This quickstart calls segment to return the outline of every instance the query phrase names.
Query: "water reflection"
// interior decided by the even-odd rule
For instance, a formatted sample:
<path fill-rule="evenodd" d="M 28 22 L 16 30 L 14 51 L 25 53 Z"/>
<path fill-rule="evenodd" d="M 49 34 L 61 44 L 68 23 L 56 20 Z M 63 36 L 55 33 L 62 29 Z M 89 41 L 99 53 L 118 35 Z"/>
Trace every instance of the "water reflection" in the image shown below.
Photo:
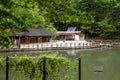
<path fill-rule="evenodd" d="M 67 55 L 76 56 L 76 53 L 80 51 L 78 50 L 73 49 L 71 50 L 51 50 L 37 51 L 28 51 L 14 52 L 8 52 L 0 53 L 1 58 L 2 57 L 9 56 L 20 56 L 25 55 L 34 56 L 44 54 L 58 54 Z"/>
<path fill-rule="evenodd" d="M 77 50 L 68 50 L 66 51 L 68 55 L 71 55 L 76 56 Z"/>
<path fill-rule="evenodd" d="M 58 54 L 63 55 L 70 56 L 79 57 L 83 55 L 80 55 L 84 53 L 84 56 L 86 54 L 87 56 L 89 52 L 89 54 L 96 53 L 96 54 L 99 53 L 103 53 L 107 51 L 110 51 L 110 48 L 109 50 L 107 49 L 68 49 L 66 50 L 45 50 L 41 51 L 43 50 L 40 50 L 36 51 L 38 50 L 34 51 L 36 50 L 26 51 L 20 51 L 16 52 L 18 51 L 14 52 L 8 52 L 0 53 L 0 57 L 1 57 L 5 56 L 3 57 L 8 56 L 19 56 L 26 55 L 35 56 L 43 54 L 56 54 L 60 55 Z M 112 49 L 111 48 L 111 53 L 112 51 L 116 51 L 118 50 Z"/>

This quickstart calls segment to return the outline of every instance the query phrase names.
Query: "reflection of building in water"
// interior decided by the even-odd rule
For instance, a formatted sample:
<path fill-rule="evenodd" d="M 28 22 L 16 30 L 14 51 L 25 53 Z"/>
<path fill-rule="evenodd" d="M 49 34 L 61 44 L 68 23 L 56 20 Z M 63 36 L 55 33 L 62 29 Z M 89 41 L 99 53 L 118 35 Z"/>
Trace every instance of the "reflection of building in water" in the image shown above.
<path fill-rule="evenodd" d="M 67 50 L 67 54 L 69 55 L 73 55 L 76 56 L 76 52 L 78 51 L 74 50 Z"/>

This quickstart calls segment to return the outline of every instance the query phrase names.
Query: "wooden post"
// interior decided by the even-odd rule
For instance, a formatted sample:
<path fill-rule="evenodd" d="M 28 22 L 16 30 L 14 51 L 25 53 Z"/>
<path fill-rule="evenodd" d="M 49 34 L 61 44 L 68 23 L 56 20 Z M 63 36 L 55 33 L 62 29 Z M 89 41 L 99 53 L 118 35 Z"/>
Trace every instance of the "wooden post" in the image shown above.
<path fill-rule="evenodd" d="M 78 61 L 78 80 L 81 80 L 81 58 L 79 58 Z"/>
<path fill-rule="evenodd" d="M 9 80 L 9 57 L 7 57 L 6 60 L 6 80 Z"/>
<path fill-rule="evenodd" d="M 43 67 L 43 80 L 46 80 L 46 58 L 44 56 Z"/>

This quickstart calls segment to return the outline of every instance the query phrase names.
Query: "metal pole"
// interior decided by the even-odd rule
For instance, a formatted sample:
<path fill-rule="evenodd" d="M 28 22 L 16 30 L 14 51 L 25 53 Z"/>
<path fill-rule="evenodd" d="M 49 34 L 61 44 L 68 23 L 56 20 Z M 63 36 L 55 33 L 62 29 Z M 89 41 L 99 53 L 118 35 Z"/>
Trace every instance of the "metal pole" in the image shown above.
<path fill-rule="evenodd" d="M 43 80 L 46 80 L 46 58 L 44 56 L 43 67 Z"/>
<path fill-rule="evenodd" d="M 78 80 L 81 80 L 81 58 L 79 58 L 78 61 Z"/>
<path fill-rule="evenodd" d="M 9 57 L 7 57 L 6 60 L 6 80 L 9 80 Z"/>

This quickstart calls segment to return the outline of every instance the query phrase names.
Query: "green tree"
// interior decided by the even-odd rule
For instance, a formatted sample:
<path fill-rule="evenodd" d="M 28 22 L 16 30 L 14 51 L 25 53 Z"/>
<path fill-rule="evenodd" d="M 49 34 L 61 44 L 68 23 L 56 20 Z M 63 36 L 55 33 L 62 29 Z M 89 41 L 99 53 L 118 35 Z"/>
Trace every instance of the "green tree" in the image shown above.
<path fill-rule="evenodd" d="M 39 10 L 38 5 L 36 1 L 34 0 L 1 0 L 0 3 L 0 25 L 1 33 L 0 40 L 1 38 L 0 43 L 0 45 L 7 48 L 9 48 L 5 46 L 7 45 L 6 44 L 9 46 L 11 45 L 6 43 L 7 42 L 7 40 L 9 44 L 10 43 L 9 40 L 10 42 L 9 35 L 10 37 L 9 33 L 3 31 L 7 29 L 7 28 L 9 29 L 13 29 L 22 30 L 26 28 L 44 28 L 47 23 L 43 15 L 40 14 L 40 8 Z M 4 34 L 6 35 L 1 35 Z"/>
<path fill-rule="evenodd" d="M 1 0 L 0 5 L 0 10 L 2 14 L 0 14 L 0 16 L 2 16 L 0 20 L 0 26 L 4 27 L 2 28 L 10 27 L 8 28 L 22 29 L 30 27 L 32 28 L 36 28 L 43 27 L 45 24 L 45 20 L 43 16 L 41 14 L 40 16 L 39 8 L 36 6 L 38 6 L 36 2 L 33 0 L 21 0 L 23 1 L 19 0 L 5 0 L 7 1 Z"/>
<path fill-rule="evenodd" d="M 73 6 L 74 2 L 74 0 L 51 0 L 53 1 L 49 0 L 43 0 L 45 1 L 38 0 L 39 8 L 41 10 L 41 14 L 45 17 L 46 20 L 50 20 L 46 22 L 52 22 L 54 27 L 58 30 L 61 29 L 66 29 L 66 25 L 70 23 L 71 24 L 73 22 L 77 22 L 78 20 L 77 16 L 77 12 L 74 8 Z"/>
<path fill-rule="evenodd" d="M 85 16 L 84 14 L 82 18 L 81 15 L 79 18 L 83 19 L 79 22 L 82 24 L 81 29 L 83 31 L 91 37 L 97 38 L 95 37 L 102 38 L 113 38 L 110 35 L 116 31 L 116 26 L 112 24 L 111 23 L 111 19 L 110 15 L 113 9 L 113 8 L 116 4 L 117 3 L 112 0 L 89 0 L 90 1 L 86 0 L 81 0 L 76 2 L 77 5 L 74 7 L 78 10 L 85 13 Z"/>
<path fill-rule="evenodd" d="M 115 1 L 113 2 L 114 6 L 113 8 L 112 6 L 112 10 L 110 15 L 111 23 L 112 24 L 116 27 L 116 31 L 112 34 L 114 39 L 120 39 L 120 35 L 119 37 L 120 33 L 120 19 L 119 21 L 120 17 L 120 12 L 119 14 L 120 10 L 120 1 Z"/>
<path fill-rule="evenodd" d="M 11 41 L 9 37 L 10 31 L 10 29 L 4 29 L 6 30 L 0 29 L 0 48 L 5 48 L 9 49 L 11 46 Z"/>

